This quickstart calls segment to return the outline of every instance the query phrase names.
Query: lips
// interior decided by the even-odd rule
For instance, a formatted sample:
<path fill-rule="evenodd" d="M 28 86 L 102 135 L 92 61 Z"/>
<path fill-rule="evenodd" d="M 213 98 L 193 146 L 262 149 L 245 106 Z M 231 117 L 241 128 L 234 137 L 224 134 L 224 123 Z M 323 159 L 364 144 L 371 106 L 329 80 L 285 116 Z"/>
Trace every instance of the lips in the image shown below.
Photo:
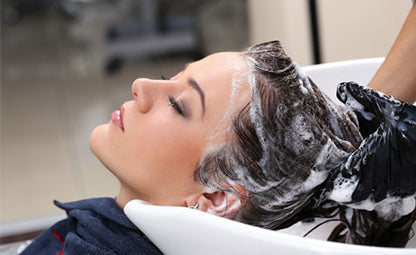
<path fill-rule="evenodd" d="M 123 104 L 120 108 L 120 110 L 117 110 L 112 113 L 111 118 L 112 122 L 123 132 L 124 132 L 123 118 L 125 107 L 124 109 Z"/>

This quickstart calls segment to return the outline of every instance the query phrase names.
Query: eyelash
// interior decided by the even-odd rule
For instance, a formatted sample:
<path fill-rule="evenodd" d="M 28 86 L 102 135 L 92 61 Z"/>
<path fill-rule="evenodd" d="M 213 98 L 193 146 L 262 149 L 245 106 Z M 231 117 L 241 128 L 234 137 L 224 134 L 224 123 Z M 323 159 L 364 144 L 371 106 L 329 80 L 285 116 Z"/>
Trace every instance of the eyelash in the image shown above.
<path fill-rule="evenodd" d="M 174 108 L 174 110 L 178 112 L 180 115 L 185 116 L 184 112 L 177 102 L 175 98 L 173 96 L 169 96 L 168 98 L 169 102 L 169 105 Z M 165 76 L 161 75 L 161 79 L 163 80 L 167 80 L 167 78 Z"/>
<path fill-rule="evenodd" d="M 173 107 L 175 111 L 177 111 L 180 115 L 185 116 L 184 112 L 177 102 L 175 98 L 171 96 L 168 97 L 169 101 L 169 105 Z"/>

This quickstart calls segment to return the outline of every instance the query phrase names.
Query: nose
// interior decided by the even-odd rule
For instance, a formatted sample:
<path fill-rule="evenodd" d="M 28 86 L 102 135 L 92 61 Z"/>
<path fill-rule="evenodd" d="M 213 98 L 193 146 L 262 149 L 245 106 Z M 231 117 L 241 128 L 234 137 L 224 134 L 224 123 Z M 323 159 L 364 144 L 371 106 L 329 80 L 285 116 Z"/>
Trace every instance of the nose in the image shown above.
<path fill-rule="evenodd" d="M 138 78 L 133 82 L 132 87 L 132 94 L 134 97 L 135 101 L 138 105 L 141 112 L 145 113 L 151 110 L 157 103 L 165 98 L 167 103 L 169 94 L 173 93 L 175 87 L 171 81 L 165 80 L 155 80 L 143 78 Z"/>

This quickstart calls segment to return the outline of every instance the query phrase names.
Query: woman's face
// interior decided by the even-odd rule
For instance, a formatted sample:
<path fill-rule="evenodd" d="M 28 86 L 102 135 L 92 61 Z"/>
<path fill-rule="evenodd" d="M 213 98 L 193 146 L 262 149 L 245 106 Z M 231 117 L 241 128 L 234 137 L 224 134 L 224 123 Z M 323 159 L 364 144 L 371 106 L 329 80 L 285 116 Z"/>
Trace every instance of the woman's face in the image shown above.
<path fill-rule="evenodd" d="M 173 205 L 184 206 L 184 198 L 203 192 L 203 188 L 194 180 L 194 171 L 198 165 L 205 150 L 210 147 L 225 141 L 224 132 L 229 114 L 237 112 L 248 102 L 249 88 L 246 76 L 248 68 L 242 56 L 237 53 L 227 52 L 211 55 L 199 61 L 189 64 L 180 73 L 168 80 L 154 80 L 139 78 L 132 83 L 132 92 L 134 100 L 123 103 L 120 109 L 112 114 L 112 119 L 109 123 L 97 127 L 91 135 L 90 144 L 91 149 L 107 168 L 117 176 L 121 183 L 121 190 L 118 198 L 125 203 L 132 199 L 140 199 L 158 205 Z M 234 91 L 232 103 L 230 104 L 233 87 L 232 82 L 239 79 L 241 86 Z"/>

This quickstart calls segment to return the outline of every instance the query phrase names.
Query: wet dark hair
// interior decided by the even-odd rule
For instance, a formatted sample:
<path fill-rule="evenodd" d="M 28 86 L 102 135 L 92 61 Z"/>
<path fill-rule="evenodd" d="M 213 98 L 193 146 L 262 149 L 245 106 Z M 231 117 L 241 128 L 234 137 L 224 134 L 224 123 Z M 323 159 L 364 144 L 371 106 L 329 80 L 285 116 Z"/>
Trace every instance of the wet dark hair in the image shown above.
<path fill-rule="evenodd" d="M 232 189 L 231 183 L 238 183 L 247 191 L 247 195 L 243 197 L 246 201 L 243 207 L 232 217 L 236 220 L 269 229 L 280 229 L 288 227 L 297 222 L 317 217 L 332 217 L 339 213 L 344 224 L 334 230 L 330 239 L 341 241 L 346 239 L 341 233 L 342 226 L 346 226 L 350 231 L 350 236 L 347 241 L 364 244 L 377 244 L 376 242 L 357 238 L 365 231 L 366 221 L 361 217 L 369 217 L 371 223 L 377 222 L 377 217 L 366 215 L 372 213 L 354 210 L 352 219 L 347 220 L 345 208 L 333 202 L 316 203 L 316 195 L 322 188 L 330 170 L 342 161 L 357 148 L 362 140 L 355 114 L 344 107 L 335 105 L 308 77 L 304 76 L 297 66 L 286 54 L 278 40 L 253 46 L 242 52 L 250 69 L 249 79 L 252 92 L 251 101 L 232 119 L 232 131 L 227 143 L 221 145 L 208 151 L 201 162 L 195 173 L 200 182 L 206 186 L 227 192 L 239 192 Z M 408 237 L 411 226 L 406 230 Z"/>

